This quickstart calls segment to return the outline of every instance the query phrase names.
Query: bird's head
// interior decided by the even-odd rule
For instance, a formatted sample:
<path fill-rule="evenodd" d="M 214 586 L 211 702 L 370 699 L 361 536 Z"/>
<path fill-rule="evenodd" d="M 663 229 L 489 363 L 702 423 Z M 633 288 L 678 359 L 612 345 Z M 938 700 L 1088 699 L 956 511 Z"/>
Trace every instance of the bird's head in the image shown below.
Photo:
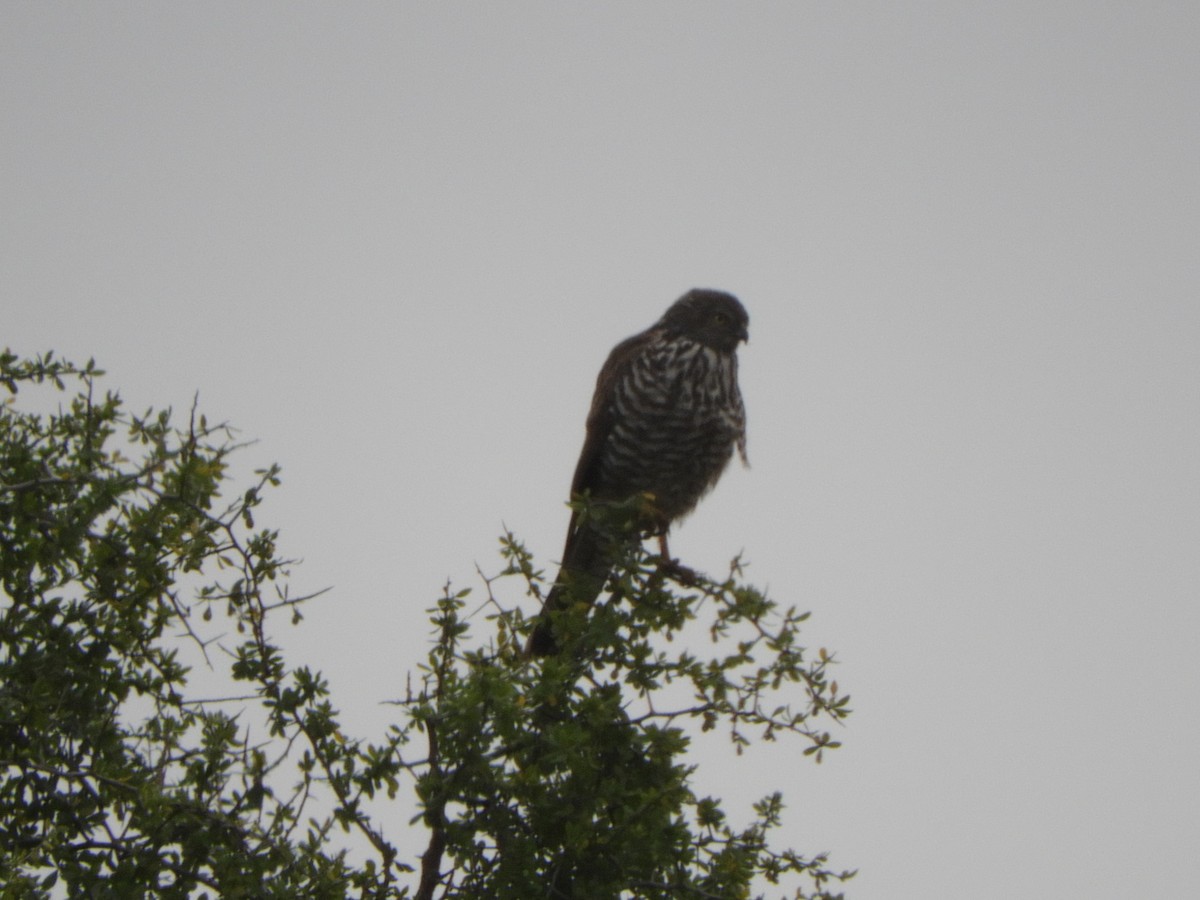
<path fill-rule="evenodd" d="M 725 353 L 732 353 L 739 343 L 748 339 L 748 315 L 740 302 L 732 294 L 710 289 L 693 289 L 684 295 L 670 307 L 659 322 L 659 326 Z"/>

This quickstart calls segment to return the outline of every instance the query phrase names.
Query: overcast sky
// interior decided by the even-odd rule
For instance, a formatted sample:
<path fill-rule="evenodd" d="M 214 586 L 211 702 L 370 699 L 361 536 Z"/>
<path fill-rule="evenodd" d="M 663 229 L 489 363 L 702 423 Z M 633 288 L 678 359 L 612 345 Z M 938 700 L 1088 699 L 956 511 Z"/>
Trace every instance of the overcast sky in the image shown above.
<path fill-rule="evenodd" d="M 293 590 L 334 587 L 283 640 L 295 659 L 324 669 L 355 733 L 380 736 L 429 635 L 424 613 L 447 579 L 470 586 L 476 562 L 493 571 L 503 522 L 549 565 L 561 549 L 566 497 L 596 373 L 613 343 L 650 324 L 688 287 L 734 291 L 750 311 L 751 342 L 741 353 L 752 468 L 734 468 L 671 542 L 683 562 L 715 572 L 744 549 L 751 579 L 811 612 L 807 642 L 834 650 L 855 711 L 823 765 L 798 760 L 799 744 L 753 751 L 718 786 L 738 810 L 774 786 L 785 790 L 787 842 L 861 872 L 846 888 L 856 900 L 1200 897 L 1200 3 L 1008 2 L 1000 3 L 55 4 L 6 2 L 0 15 L 0 345 L 99 360 L 133 409 L 191 403 L 258 440 L 244 465 L 283 464 L 285 481 L 259 519 L 282 529 L 284 552 L 303 558 Z"/>

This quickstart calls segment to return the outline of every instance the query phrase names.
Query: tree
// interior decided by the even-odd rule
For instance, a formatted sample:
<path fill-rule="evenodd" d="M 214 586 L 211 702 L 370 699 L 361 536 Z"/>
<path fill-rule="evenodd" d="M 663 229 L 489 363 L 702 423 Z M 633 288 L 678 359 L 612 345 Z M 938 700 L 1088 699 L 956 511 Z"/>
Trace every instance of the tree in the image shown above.
<path fill-rule="evenodd" d="M 288 663 L 267 624 L 299 617 L 304 598 L 288 594 L 289 560 L 279 557 L 276 531 L 255 526 L 264 491 L 280 482 L 273 466 L 230 500 L 221 500 L 236 435 L 194 409 L 180 425 L 169 409 L 129 415 L 116 393 L 98 393 L 102 371 L 44 356 L 24 361 L 6 350 L 0 357 L 0 381 L 11 395 L 0 413 L 0 877 L 7 896 L 311 897 L 416 898 L 727 898 L 780 884 L 797 897 L 832 897 L 830 886 L 852 874 L 828 871 L 825 857 L 773 849 L 769 839 L 783 808 L 778 794 L 761 799 L 749 824 L 733 825 L 717 799 L 696 795 L 686 754 L 690 731 L 725 728 L 739 753 L 757 736 L 798 738 L 815 761 L 838 743 L 817 723 L 848 714 L 824 651 L 812 655 L 797 643 L 804 615 L 785 610 L 743 581 L 737 560 L 724 580 L 685 576 L 635 548 L 619 561 L 610 600 L 591 610 L 565 609 L 560 626 L 578 637 L 558 656 L 532 663 L 520 655 L 527 623 L 514 596 L 544 591 L 543 574 L 516 536 L 502 537 L 503 571 L 483 579 L 483 600 L 448 585 L 430 612 L 439 637 L 397 708 L 399 722 L 374 742 L 345 735 L 321 673 Z M 426 850 L 415 860 L 401 859 L 377 815 L 410 782 L 415 785 L 414 826 L 427 830 Z M 52 413 L 18 409 L 15 400 L 47 389 L 65 398 Z M 468 602 L 486 610 L 486 639 L 471 634 Z M 687 649 L 696 629 L 701 614 L 709 636 L 705 654 Z M 224 672 L 226 695 L 216 697 L 195 687 Z"/>

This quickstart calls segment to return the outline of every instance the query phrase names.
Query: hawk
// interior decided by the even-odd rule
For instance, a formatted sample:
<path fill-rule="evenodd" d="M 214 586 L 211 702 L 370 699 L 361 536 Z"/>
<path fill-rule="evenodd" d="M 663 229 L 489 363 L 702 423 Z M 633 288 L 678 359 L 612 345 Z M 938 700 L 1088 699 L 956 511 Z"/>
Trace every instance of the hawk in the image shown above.
<path fill-rule="evenodd" d="M 659 535 L 663 556 L 667 557 L 665 534 L 670 525 L 688 514 L 719 479 L 736 449 L 745 463 L 745 412 L 737 378 L 737 346 L 748 338 L 748 314 L 733 295 L 712 289 L 693 289 L 678 299 L 652 327 L 617 344 L 600 371 L 586 425 L 586 437 L 571 486 L 572 499 L 589 498 L 595 508 L 634 501 L 622 509 L 637 509 L 629 533 L 634 541 L 647 534 Z M 560 570 L 526 646 L 527 656 L 547 656 L 558 650 L 553 613 L 573 603 L 593 604 L 613 567 L 613 528 L 597 526 L 604 516 L 582 515 L 577 508 L 570 519 Z"/>

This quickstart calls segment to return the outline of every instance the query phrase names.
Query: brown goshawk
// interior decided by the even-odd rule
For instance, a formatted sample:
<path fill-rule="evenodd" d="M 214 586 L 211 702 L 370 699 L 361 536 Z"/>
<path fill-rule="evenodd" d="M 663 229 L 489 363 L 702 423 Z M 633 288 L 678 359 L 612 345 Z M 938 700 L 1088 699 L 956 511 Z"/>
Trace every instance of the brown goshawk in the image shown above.
<path fill-rule="evenodd" d="M 736 347 L 748 338 L 748 315 L 739 301 L 728 292 L 696 288 L 678 299 L 653 326 L 615 346 L 600 372 L 586 426 L 586 437 L 571 486 L 572 499 L 588 498 L 594 506 L 621 504 L 642 497 L 633 518 L 618 534 L 635 541 L 647 534 L 659 534 L 666 557 L 665 533 L 671 524 L 689 513 L 718 480 L 736 449 L 745 461 L 745 414 L 737 378 Z M 534 657 L 554 654 L 558 647 L 554 613 L 573 603 L 593 604 L 613 567 L 615 534 L 610 523 L 602 527 L 602 517 L 583 516 L 578 508 L 572 514 L 558 575 L 529 639 L 526 652 Z"/>

